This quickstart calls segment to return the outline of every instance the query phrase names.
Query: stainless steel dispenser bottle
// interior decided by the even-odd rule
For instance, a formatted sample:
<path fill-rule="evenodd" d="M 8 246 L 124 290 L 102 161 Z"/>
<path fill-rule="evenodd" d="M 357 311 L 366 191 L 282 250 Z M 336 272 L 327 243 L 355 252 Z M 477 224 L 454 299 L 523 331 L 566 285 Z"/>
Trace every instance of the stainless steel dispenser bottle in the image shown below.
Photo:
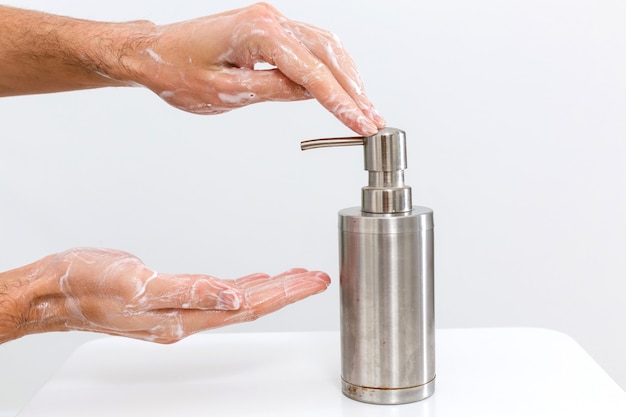
<path fill-rule="evenodd" d="M 365 168 L 369 173 L 369 185 L 362 188 L 362 206 L 339 211 L 341 327 L 342 391 L 347 397 L 364 402 L 378 404 L 402 404 L 421 400 L 433 395 L 435 378 L 434 287 L 433 216 L 432 209 L 411 205 L 411 188 L 404 184 L 404 171 L 407 166 L 405 131 L 386 127 L 373 136 L 329 139 L 319 139 L 301 142 L 303 150 L 321 147 L 364 145 Z"/>

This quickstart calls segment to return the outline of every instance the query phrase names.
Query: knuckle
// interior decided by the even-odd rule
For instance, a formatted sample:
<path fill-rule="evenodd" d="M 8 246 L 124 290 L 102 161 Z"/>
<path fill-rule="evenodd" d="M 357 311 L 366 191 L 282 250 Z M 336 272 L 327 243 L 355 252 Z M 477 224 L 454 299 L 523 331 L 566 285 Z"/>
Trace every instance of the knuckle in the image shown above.
<path fill-rule="evenodd" d="M 240 316 L 239 321 L 242 322 L 252 322 L 257 320 L 262 316 L 253 310 L 249 310 L 244 314 Z"/>
<path fill-rule="evenodd" d="M 183 337 L 185 336 L 172 336 L 168 338 L 167 338 L 165 342 L 165 344 L 173 344 L 178 342 L 185 338 Z"/>
<path fill-rule="evenodd" d="M 328 75 L 326 70 L 323 66 L 318 66 L 307 73 L 303 76 L 302 81 L 303 86 L 309 90 L 307 91 L 318 91 L 322 90 L 326 88 L 328 84 Z"/>
<path fill-rule="evenodd" d="M 170 345 L 175 343 L 181 340 L 180 338 L 160 337 L 162 338 L 158 338 L 154 339 L 154 342 L 164 345 Z"/>
<path fill-rule="evenodd" d="M 273 17 L 276 13 L 276 9 L 270 4 L 267 2 L 259 2 L 255 3 L 250 6 L 250 10 L 257 14 L 261 16 L 269 17 Z"/>

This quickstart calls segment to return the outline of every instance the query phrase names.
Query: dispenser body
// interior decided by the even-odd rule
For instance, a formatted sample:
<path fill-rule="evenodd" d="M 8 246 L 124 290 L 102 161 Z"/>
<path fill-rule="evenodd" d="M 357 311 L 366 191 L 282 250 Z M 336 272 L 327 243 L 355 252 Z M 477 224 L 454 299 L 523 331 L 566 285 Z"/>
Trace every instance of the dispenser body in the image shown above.
<path fill-rule="evenodd" d="M 364 167 L 368 174 L 368 185 L 362 188 L 361 206 L 343 210 L 339 214 L 341 325 L 342 391 L 348 397 L 359 401 L 376 404 L 401 404 L 422 400 L 434 394 L 435 362 L 433 216 L 432 209 L 412 205 L 412 189 L 404 183 L 404 172 L 407 166 L 406 136 L 404 131 L 387 126 L 374 135 L 366 137 L 316 139 L 302 142 L 302 150 L 327 147 L 362 145 L 364 152 Z"/>
<path fill-rule="evenodd" d="M 425 207 L 413 206 L 410 212 L 395 214 L 379 214 L 363 212 L 360 206 L 339 211 L 342 390 L 347 397 L 360 401 L 377 404 L 401 404 L 422 400 L 434 394 L 435 363 L 433 211 Z"/>

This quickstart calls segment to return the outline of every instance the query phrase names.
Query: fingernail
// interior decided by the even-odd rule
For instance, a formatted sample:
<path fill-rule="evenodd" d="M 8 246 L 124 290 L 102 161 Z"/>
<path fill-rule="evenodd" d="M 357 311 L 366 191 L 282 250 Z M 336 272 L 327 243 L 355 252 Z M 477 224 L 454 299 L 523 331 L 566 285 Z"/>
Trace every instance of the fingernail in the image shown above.
<path fill-rule="evenodd" d="M 219 292 L 218 299 L 216 305 L 216 310 L 236 310 L 240 309 L 241 305 L 241 297 L 239 292 L 233 289 L 227 289 Z"/>
<path fill-rule="evenodd" d="M 327 287 L 330 285 L 331 281 L 329 276 L 325 273 L 320 271 L 316 271 L 314 277 L 323 282 L 326 286 Z"/>

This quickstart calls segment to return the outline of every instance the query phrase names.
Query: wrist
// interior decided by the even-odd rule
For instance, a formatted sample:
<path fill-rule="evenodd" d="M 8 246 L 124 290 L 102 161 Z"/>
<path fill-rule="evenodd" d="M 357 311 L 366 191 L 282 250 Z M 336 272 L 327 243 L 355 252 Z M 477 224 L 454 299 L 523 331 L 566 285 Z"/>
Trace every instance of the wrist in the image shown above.
<path fill-rule="evenodd" d="M 25 335 L 47 331 L 62 330 L 62 324 L 65 318 L 59 313 L 64 310 L 57 307 L 64 302 L 53 284 L 58 273 L 54 269 L 49 261 L 51 256 L 30 264 L 10 271 L 0 273 L 0 343 L 19 338 Z"/>
<path fill-rule="evenodd" d="M 120 23 L 104 23 L 92 27 L 94 34 L 90 44 L 86 46 L 90 53 L 85 55 L 84 67 L 88 68 L 91 72 L 106 78 L 119 85 L 143 85 L 141 73 L 144 61 L 155 36 L 156 25 L 149 21 L 132 21 Z"/>
<path fill-rule="evenodd" d="M 6 272 L 0 273 L 0 343 L 19 338 L 24 335 L 25 328 L 23 324 L 25 320 L 25 315 L 30 297 L 27 293 L 28 286 L 26 277 L 32 273 L 32 264 Z"/>

